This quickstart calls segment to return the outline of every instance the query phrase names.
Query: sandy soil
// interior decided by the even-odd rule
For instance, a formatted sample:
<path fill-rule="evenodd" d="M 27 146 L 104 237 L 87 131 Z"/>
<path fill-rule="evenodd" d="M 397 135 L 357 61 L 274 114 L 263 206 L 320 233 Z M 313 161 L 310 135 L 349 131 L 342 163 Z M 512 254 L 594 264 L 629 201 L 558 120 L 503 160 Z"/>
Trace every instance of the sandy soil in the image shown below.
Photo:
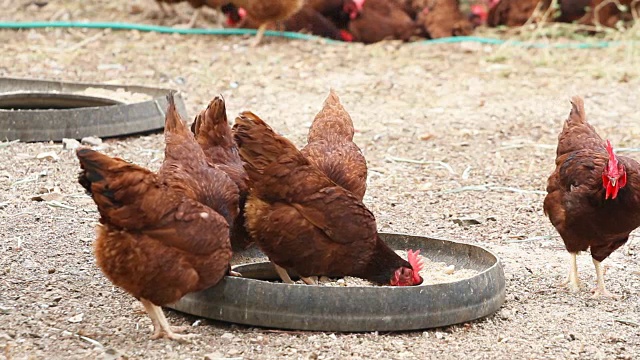
<path fill-rule="evenodd" d="M 248 108 L 262 117 L 301 146 L 309 124 L 332 86 L 339 93 L 358 130 L 355 139 L 365 153 L 371 170 L 365 203 L 374 211 L 381 231 L 421 234 L 480 244 L 496 252 L 503 260 L 507 281 L 507 301 L 497 314 L 471 323 L 418 332 L 347 334 L 284 332 L 215 322 L 166 311 L 174 325 L 194 325 L 190 332 L 202 335 L 192 345 L 149 340 L 151 323 L 146 315 L 137 313 L 136 300 L 108 282 L 96 267 L 91 251 L 97 213 L 76 182 L 77 159 L 59 144 L 0 144 L 0 359 L 82 359 L 95 358 L 196 359 L 224 357 L 251 359 L 454 359 L 571 358 L 594 359 L 631 359 L 640 355 L 640 253 L 637 238 L 606 260 L 608 289 L 622 296 L 621 300 L 593 300 L 587 288 L 594 284 L 595 275 L 589 255 L 579 256 L 579 266 L 586 289 L 575 295 L 556 285 L 567 275 L 568 254 L 541 209 L 547 177 L 554 167 L 554 147 L 572 95 L 583 95 L 592 125 L 619 147 L 640 148 L 639 56 L 637 48 L 622 47 L 599 50 L 538 50 L 470 44 L 444 45 L 324 45 L 320 43 L 269 39 L 258 49 L 248 49 L 248 38 L 167 35 L 133 32 L 52 29 L 1 32 L 0 75 L 166 87 L 182 90 L 191 116 L 218 93 L 224 94 L 231 115 Z M 145 14 L 130 14 L 130 1 L 55 1 L 41 8 L 28 1 L 5 1 L 0 20 L 86 19 L 156 22 Z M 159 135 L 106 140 L 101 149 L 156 170 L 162 160 L 163 136 Z M 65 196 L 57 205 L 30 199 L 42 189 L 57 187 Z M 474 216 L 481 223 L 461 227 L 455 219 Z M 60 159 L 35 159 L 38 154 L 52 150 Z M 139 1 L 144 8 L 156 9 L 151 1 Z"/>

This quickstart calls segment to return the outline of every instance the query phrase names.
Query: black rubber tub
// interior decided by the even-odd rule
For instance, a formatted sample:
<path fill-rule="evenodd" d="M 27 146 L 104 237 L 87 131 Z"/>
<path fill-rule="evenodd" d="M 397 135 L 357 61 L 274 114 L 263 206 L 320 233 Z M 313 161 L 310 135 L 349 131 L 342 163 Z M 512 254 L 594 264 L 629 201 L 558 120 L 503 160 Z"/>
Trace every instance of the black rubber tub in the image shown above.
<path fill-rule="evenodd" d="M 500 308 L 505 298 L 505 281 L 502 267 L 497 257 L 489 251 L 481 247 L 457 242 L 410 235 L 381 233 L 381 237 L 393 248 L 398 250 L 421 249 L 421 254 L 433 261 L 442 261 L 458 269 L 463 268 L 478 270 L 478 274 L 470 278 L 448 283 L 409 287 L 367 286 L 359 287 L 339 287 L 296 285 L 265 281 L 278 278 L 272 265 L 267 262 L 235 265 L 234 270 L 241 272 L 244 278 L 226 277 L 216 286 L 198 293 L 189 294 L 176 303 L 167 307 L 186 313 L 212 319 L 255 326 L 319 331 L 356 332 L 413 330 L 445 326 L 469 321 L 490 315 Z M 265 258 L 257 249 L 235 254 L 244 260 L 252 258 Z"/>
<path fill-rule="evenodd" d="M 0 78 L 0 140 L 19 140 L 24 142 L 41 141 L 59 141 L 66 137 L 78 139 L 89 136 L 105 138 L 146 133 L 163 130 L 164 126 L 164 112 L 167 106 L 165 96 L 173 90 L 138 86 L 77 83 L 11 78 Z M 178 110 L 183 116 L 187 115 L 181 95 L 177 92 L 175 99 Z"/>

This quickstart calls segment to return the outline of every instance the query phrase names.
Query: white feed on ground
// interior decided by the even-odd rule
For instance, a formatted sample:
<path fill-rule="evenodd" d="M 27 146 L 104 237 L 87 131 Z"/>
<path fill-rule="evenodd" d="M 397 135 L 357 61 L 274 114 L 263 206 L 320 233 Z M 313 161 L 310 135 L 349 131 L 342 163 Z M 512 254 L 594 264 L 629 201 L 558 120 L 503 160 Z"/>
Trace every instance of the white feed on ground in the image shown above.
<path fill-rule="evenodd" d="M 423 267 L 419 274 L 423 279 L 422 285 L 430 285 L 442 283 L 448 283 L 470 278 L 478 274 L 478 270 L 459 268 L 452 265 L 441 262 L 433 261 L 426 257 L 419 255 L 423 262 Z M 379 286 L 367 280 L 355 277 L 348 276 L 343 278 L 331 279 L 326 277 L 322 277 L 318 280 L 319 285 L 326 286 L 338 287 L 342 286 L 346 287 L 365 286 Z M 257 259 L 235 258 L 233 263 L 238 264 L 255 261 Z M 407 260 L 407 251 L 397 250 L 396 253 Z M 294 283 L 304 285 L 303 280 L 298 280 Z M 269 261 L 265 257 L 264 261 Z"/>
<path fill-rule="evenodd" d="M 472 277 L 478 274 L 478 271 L 471 269 L 456 269 L 454 265 L 450 265 L 443 262 L 439 262 L 433 261 L 426 257 L 419 255 L 423 262 L 423 267 L 419 273 L 423 280 L 422 285 L 430 285 L 442 283 L 449 283 Z M 330 279 L 324 278 L 319 281 L 320 285 L 329 286 L 379 286 L 367 280 L 348 276 L 341 279 Z M 407 259 L 407 251 L 397 250 L 396 251 L 402 258 Z M 302 283 L 299 279 L 296 283 Z"/>
<path fill-rule="evenodd" d="M 80 95 L 107 98 L 122 102 L 126 104 L 130 104 L 142 102 L 152 100 L 153 98 L 151 95 L 126 91 L 124 88 L 109 89 L 92 87 L 89 87 L 81 91 L 75 92 L 75 94 Z"/>

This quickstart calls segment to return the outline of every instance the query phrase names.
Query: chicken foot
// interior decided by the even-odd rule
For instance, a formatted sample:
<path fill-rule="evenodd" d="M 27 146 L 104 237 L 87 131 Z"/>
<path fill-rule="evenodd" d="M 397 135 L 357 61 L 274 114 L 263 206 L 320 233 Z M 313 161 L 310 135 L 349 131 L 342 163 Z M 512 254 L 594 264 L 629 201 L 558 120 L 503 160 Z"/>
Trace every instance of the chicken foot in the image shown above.
<path fill-rule="evenodd" d="M 174 327 L 170 326 L 165 316 L 161 307 L 157 306 L 145 299 L 141 298 L 140 300 L 152 321 L 154 328 L 154 332 L 150 339 L 167 338 L 173 340 L 184 342 L 186 342 L 193 338 L 199 336 L 196 334 L 189 334 L 181 335 L 176 333 L 184 331 L 186 327 Z"/>
<path fill-rule="evenodd" d="M 228 274 L 229 276 L 238 277 L 242 277 L 244 276 L 240 273 L 232 270 L 230 270 Z"/>
<path fill-rule="evenodd" d="M 600 262 L 592 258 L 596 271 L 597 279 L 597 283 L 596 287 L 592 291 L 593 293 L 592 298 L 597 298 L 606 297 L 615 299 L 619 299 L 620 297 L 611 293 L 605 288 L 604 277 L 604 271 L 602 266 Z"/>
<path fill-rule="evenodd" d="M 569 275 L 567 280 L 561 283 L 562 286 L 567 286 L 571 292 L 579 292 L 581 285 L 580 281 L 578 277 L 577 258 L 577 253 L 570 253 L 570 268 Z"/>

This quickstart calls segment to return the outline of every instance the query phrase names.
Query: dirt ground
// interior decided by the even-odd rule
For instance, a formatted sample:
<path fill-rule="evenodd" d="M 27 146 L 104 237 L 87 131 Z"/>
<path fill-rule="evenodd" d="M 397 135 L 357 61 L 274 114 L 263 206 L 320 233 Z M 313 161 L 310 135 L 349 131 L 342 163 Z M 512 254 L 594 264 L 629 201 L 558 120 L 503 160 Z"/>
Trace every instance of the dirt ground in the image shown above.
<path fill-rule="evenodd" d="M 587 287 L 594 286 L 595 274 L 589 254 L 579 256 L 580 275 L 586 287 L 576 295 L 557 285 L 568 273 L 568 255 L 541 208 L 547 178 L 553 169 L 556 138 L 569 111 L 569 97 L 582 94 L 591 123 L 618 147 L 640 148 L 640 60 L 637 47 L 626 46 L 597 50 L 538 50 L 473 44 L 425 45 L 386 43 L 374 45 L 336 45 L 268 38 L 258 49 L 248 48 L 248 38 L 168 35 L 133 32 L 52 29 L 1 32 L 0 76 L 158 86 L 182 90 L 190 117 L 218 93 L 224 94 L 230 115 L 246 109 L 254 111 L 301 146 L 309 124 L 332 86 L 354 119 L 357 130 L 355 140 L 367 157 L 371 174 L 365 203 L 375 212 L 380 231 L 419 234 L 483 245 L 501 256 L 507 280 L 507 301 L 495 315 L 466 324 L 415 332 L 346 334 L 285 332 L 210 321 L 166 310 L 173 325 L 194 325 L 190 332 L 202 335 L 191 344 L 149 340 L 151 322 L 146 315 L 136 313 L 136 300 L 108 282 L 96 267 L 91 248 L 98 213 L 75 180 L 79 165 L 73 153 L 54 143 L 0 144 L 0 359 L 117 359 L 196 359 L 224 357 L 250 359 L 453 359 L 574 358 L 593 359 L 636 359 L 640 353 L 640 248 L 636 237 L 606 260 L 608 289 L 623 297 L 619 300 L 591 300 Z M 130 14 L 130 1 L 53 1 L 41 8 L 26 1 L 5 1 L 0 20 L 111 20 L 154 23 L 146 14 Z M 163 135 L 107 140 L 100 149 L 156 170 L 162 159 Z M 40 189 L 58 186 L 65 196 L 60 207 L 30 200 Z M 480 224 L 461 227 L 453 221 L 461 217 L 476 217 Z M 34 158 L 44 151 L 54 151 L 58 160 Z M 151 1 L 137 1 L 145 8 L 155 9 Z"/>

